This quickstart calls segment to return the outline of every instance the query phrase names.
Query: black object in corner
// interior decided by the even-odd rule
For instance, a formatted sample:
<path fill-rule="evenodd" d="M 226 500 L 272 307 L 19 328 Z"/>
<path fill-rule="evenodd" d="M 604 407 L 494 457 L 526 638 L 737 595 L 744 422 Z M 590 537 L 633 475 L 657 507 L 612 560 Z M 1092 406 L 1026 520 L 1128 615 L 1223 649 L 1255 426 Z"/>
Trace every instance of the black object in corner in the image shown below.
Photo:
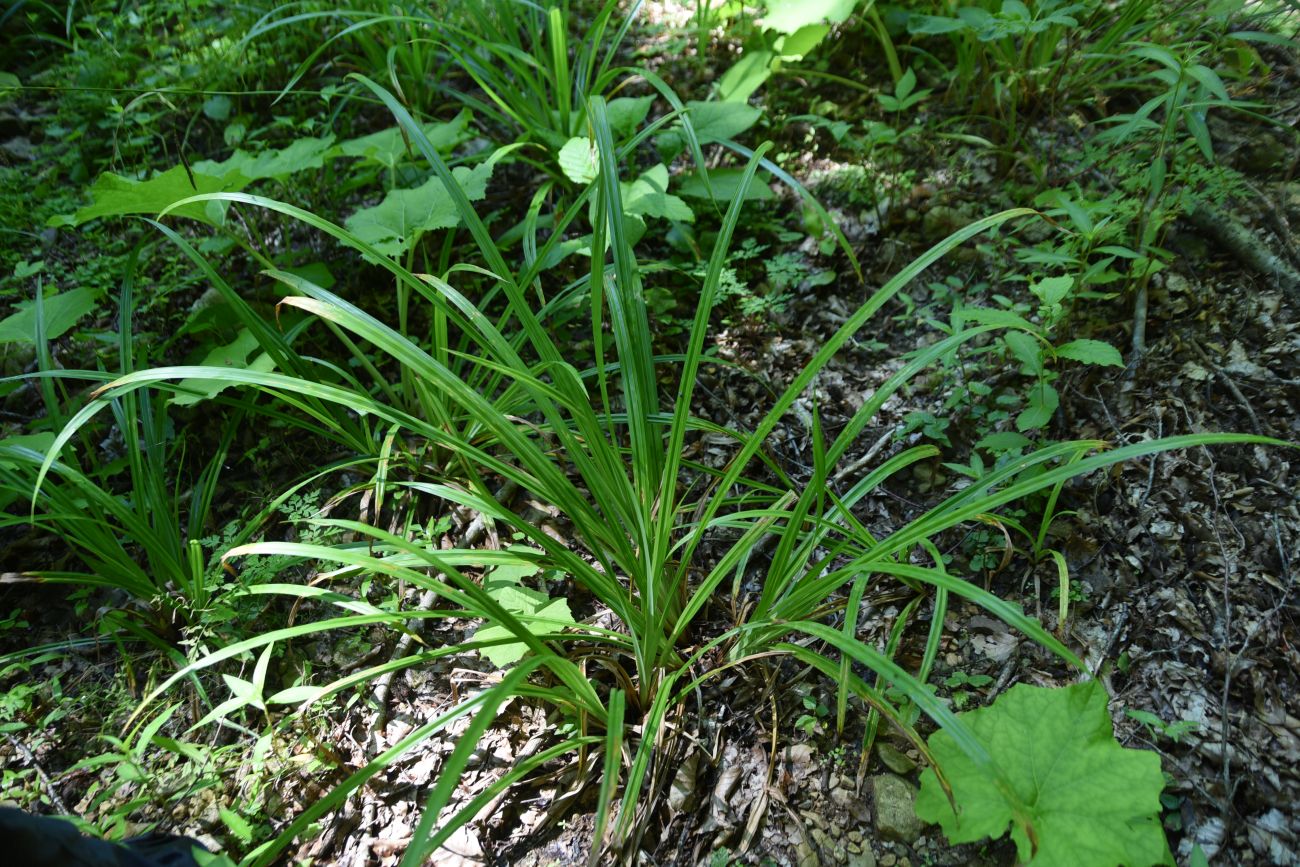
<path fill-rule="evenodd" d="M 187 837 L 158 833 L 151 833 L 116 844 L 82 834 L 70 823 L 48 817 L 33 815 L 17 809 L 0 807 L 0 861 L 20 867 L 199 867 L 193 856 L 194 848 L 206 850 L 199 842 Z"/>

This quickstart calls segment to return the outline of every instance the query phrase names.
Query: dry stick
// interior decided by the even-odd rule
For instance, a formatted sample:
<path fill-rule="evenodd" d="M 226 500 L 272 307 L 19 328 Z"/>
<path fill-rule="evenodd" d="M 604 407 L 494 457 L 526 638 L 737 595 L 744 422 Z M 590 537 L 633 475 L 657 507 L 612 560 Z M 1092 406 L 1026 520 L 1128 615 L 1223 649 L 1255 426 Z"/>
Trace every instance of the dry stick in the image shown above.
<path fill-rule="evenodd" d="M 376 755 L 384 750 L 383 735 L 389 713 L 389 699 L 392 681 L 396 671 L 391 669 L 375 681 L 374 698 L 378 709 L 372 732 L 372 750 Z M 367 829 L 359 845 L 355 860 L 356 867 L 363 867 L 367 863 L 375 840 L 369 831 L 375 820 L 376 806 L 372 799 L 363 805 L 361 827 Z M 410 651 L 420 624 L 420 618 L 413 618 L 407 621 L 407 631 L 399 639 L 389 660 L 399 660 Z M 459 540 L 462 547 L 472 546 L 482 538 L 487 528 L 487 518 L 481 513 L 477 513 Z M 430 589 L 422 594 L 415 611 L 420 612 L 431 610 L 439 596 Z M 514 496 L 518 489 L 515 483 L 507 481 L 496 493 L 495 497 L 498 502 L 505 502 Z"/>
<path fill-rule="evenodd" d="M 1245 650 L 1252 636 L 1248 635 L 1237 655 L 1226 661 L 1220 698 L 1221 776 L 1223 792 L 1219 807 L 1226 828 L 1232 825 L 1232 805 L 1234 790 L 1232 785 L 1230 740 L 1231 722 L 1229 709 L 1231 682 L 1235 672 L 1237 660 Z M 1238 571 L 1237 554 L 1229 552 L 1221 531 L 1222 503 L 1215 480 L 1216 465 L 1207 448 L 1201 447 L 1208 461 L 1208 482 L 1213 499 L 1214 513 L 1214 532 L 1223 560 L 1224 573 L 1221 588 L 1223 612 L 1223 641 L 1225 649 L 1230 641 L 1233 611 L 1231 604 L 1231 584 Z"/>
<path fill-rule="evenodd" d="M 1255 434 L 1262 436 L 1263 430 L 1259 420 L 1252 406 L 1231 377 L 1227 374 L 1212 361 L 1198 343 L 1193 341 L 1190 345 L 1203 364 L 1212 371 L 1215 377 L 1224 384 L 1241 405 L 1249 417 Z"/>
<path fill-rule="evenodd" d="M 1149 279 L 1143 279 L 1139 285 L 1134 302 L 1133 325 L 1133 331 L 1131 339 L 1131 347 L 1132 361 L 1128 367 L 1126 379 L 1131 381 L 1135 374 L 1139 362 L 1146 352 L 1146 328 L 1148 315 Z"/>
<path fill-rule="evenodd" d="M 1292 242 L 1293 232 L 1286 216 L 1284 207 L 1251 182 L 1245 181 L 1246 186 L 1265 204 L 1263 215 L 1277 240 L 1282 246 L 1287 258 L 1293 265 L 1300 266 L 1300 253 Z M 1297 151 L 1297 159 L 1300 160 L 1300 151 Z"/>
<path fill-rule="evenodd" d="M 6 732 L 6 738 L 14 749 L 23 755 L 33 768 L 44 786 L 51 800 L 52 805 L 57 808 L 62 815 L 73 815 L 59 795 L 51 779 L 46 773 L 33 752 L 27 745 L 18 740 L 10 733 Z"/>
<path fill-rule="evenodd" d="M 388 671 L 375 682 L 374 698 L 378 706 L 378 715 L 375 726 L 375 734 L 377 738 L 381 736 L 383 727 L 387 719 L 389 694 L 395 671 Z M 487 520 L 482 513 L 477 513 L 461 537 L 460 545 L 467 548 L 477 543 L 485 534 L 487 527 Z M 394 649 L 391 659 L 399 659 L 409 651 L 415 639 L 415 631 L 421 626 L 419 618 L 413 618 L 407 622 L 408 631 L 402 635 Z M 423 593 L 414 611 L 421 612 L 431 610 L 438 597 L 436 593 L 430 590 Z M 514 482 L 506 482 L 496 493 L 495 497 L 498 502 L 505 502 L 512 498 L 518 489 Z"/>

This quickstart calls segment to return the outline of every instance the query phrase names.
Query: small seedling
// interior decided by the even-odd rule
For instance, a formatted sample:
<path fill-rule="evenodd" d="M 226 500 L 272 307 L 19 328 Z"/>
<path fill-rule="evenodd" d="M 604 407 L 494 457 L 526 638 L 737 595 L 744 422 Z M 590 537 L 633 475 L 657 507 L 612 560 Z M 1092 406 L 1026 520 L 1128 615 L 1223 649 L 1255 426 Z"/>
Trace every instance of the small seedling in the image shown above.
<path fill-rule="evenodd" d="M 1175 743 L 1179 743 L 1184 736 L 1200 728 L 1201 723 L 1191 720 L 1179 720 L 1166 722 L 1156 715 L 1146 711 L 1131 709 L 1125 709 L 1125 715 L 1144 726 L 1152 740 L 1156 739 L 1158 735 L 1163 735 Z"/>

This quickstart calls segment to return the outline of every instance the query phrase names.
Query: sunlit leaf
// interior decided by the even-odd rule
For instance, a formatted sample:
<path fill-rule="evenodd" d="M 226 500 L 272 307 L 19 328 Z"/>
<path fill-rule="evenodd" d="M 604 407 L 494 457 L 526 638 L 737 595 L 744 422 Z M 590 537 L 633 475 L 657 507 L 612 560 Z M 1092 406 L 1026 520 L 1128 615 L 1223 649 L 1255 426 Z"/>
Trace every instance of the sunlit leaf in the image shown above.
<path fill-rule="evenodd" d="M 596 152 L 590 139 L 586 137 L 573 137 L 559 151 L 557 159 L 561 169 L 570 180 L 580 185 L 585 185 L 594 181 L 598 174 L 598 170 Z"/>
<path fill-rule="evenodd" d="M 408 144 L 399 126 L 395 126 L 369 135 L 342 141 L 334 147 L 330 155 L 364 158 L 391 167 L 408 157 Z M 469 123 L 473 116 L 466 108 L 450 121 L 426 124 L 422 128 L 426 136 L 436 149 L 445 153 L 464 141 L 470 136 Z"/>
<path fill-rule="evenodd" d="M 390 191 L 379 205 L 359 210 L 346 220 L 346 229 L 385 255 L 397 256 L 406 251 L 421 233 L 437 229 L 450 228 L 459 224 L 460 216 L 456 203 L 439 178 L 433 177 L 416 188 Z M 483 200 L 496 162 L 488 160 L 473 168 L 459 167 L 453 170 L 453 175 L 469 201 Z"/>
<path fill-rule="evenodd" d="M 857 4 L 857 0 L 767 0 L 767 14 L 763 20 L 765 26 L 783 33 L 794 33 L 807 25 L 820 23 L 839 24 L 846 20 Z"/>
<path fill-rule="evenodd" d="M 1124 749 L 1115 741 L 1104 688 L 1096 680 L 1063 688 L 1042 688 L 1021 684 L 1013 687 L 990 707 L 958 714 L 1001 771 L 1011 790 L 1005 790 L 979 770 L 945 730 L 930 736 L 929 745 L 950 784 L 957 811 L 952 808 L 932 769 L 923 773 L 915 810 L 922 819 L 939 824 L 952 844 L 1001 837 L 1010 828 L 1020 862 L 1037 866 L 1106 867 L 1117 864 L 1173 863 L 1158 818 L 1164 779 L 1157 753 Z"/>

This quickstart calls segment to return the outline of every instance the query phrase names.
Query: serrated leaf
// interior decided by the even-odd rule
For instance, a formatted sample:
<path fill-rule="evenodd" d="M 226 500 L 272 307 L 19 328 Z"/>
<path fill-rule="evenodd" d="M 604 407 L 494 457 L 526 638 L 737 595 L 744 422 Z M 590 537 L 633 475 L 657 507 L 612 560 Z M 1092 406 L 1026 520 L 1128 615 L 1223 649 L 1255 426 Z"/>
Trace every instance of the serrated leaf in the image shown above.
<path fill-rule="evenodd" d="M 222 805 L 219 809 L 219 815 L 222 821 L 231 832 L 233 836 L 245 845 L 251 844 L 253 839 L 253 829 L 245 819 L 237 813 Z"/>
<path fill-rule="evenodd" d="M 1045 304 L 1058 304 L 1068 295 L 1074 284 L 1073 277 L 1059 276 L 1040 279 L 1030 284 L 1030 291 Z"/>
<path fill-rule="evenodd" d="M 952 844 L 1001 837 L 1009 827 L 1021 862 L 1041 867 L 1110 867 L 1117 864 L 1144 865 L 1173 863 L 1158 817 L 1164 780 L 1158 754 L 1123 748 L 1115 741 L 1104 690 L 1097 681 L 1053 689 L 1017 684 L 989 707 L 957 715 L 990 755 L 1008 785 L 1006 790 L 982 773 L 944 730 L 930 736 L 929 747 L 950 784 L 957 811 L 952 808 L 932 769 L 924 771 L 915 809 L 919 818 L 939 824 Z"/>
<path fill-rule="evenodd" d="M 591 140 L 586 137 L 574 137 L 564 144 L 557 156 L 557 161 L 565 176 L 575 183 L 581 185 L 591 184 L 598 175 L 598 154 Z"/>
<path fill-rule="evenodd" d="M 1026 329 L 1032 330 L 1034 326 L 1025 319 L 1012 311 L 1007 310 L 983 308 L 965 308 L 958 311 L 958 319 L 964 323 L 969 322 L 1004 327 Z"/>
<path fill-rule="evenodd" d="M 1031 334 L 1021 331 L 1010 331 L 1002 335 L 1002 339 L 1015 357 L 1032 376 L 1042 370 L 1042 347 L 1038 339 Z"/>
<path fill-rule="evenodd" d="M 390 191 L 379 205 L 359 210 L 345 221 L 346 228 L 385 255 L 397 257 L 408 249 L 420 233 L 442 228 L 450 228 L 459 224 L 460 216 L 455 204 L 440 179 L 433 177 L 416 188 Z M 473 168 L 458 167 L 453 170 L 453 176 L 471 202 L 486 197 L 486 187 L 495 167 L 495 159 L 490 159 Z"/>
<path fill-rule="evenodd" d="M 274 369 L 274 361 L 265 353 L 259 353 L 249 362 L 249 357 L 258 347 L 257 338 L 247 329 L 241 329 L 233 341 L 209 351 L 201 363 L 202 366 L 226 367 L 233 369 L 244 369 L 262 372 L 268 372 Z M 171 405 L 190 406 L 212 398 L 229 387 L 231 383 L 216 379 L 188 378 L 177 383 L 187 392 L 177 394 L 170 399 Z"/>
<path fill-rule="evenodd" d="M 497 587 L 518 587 L 524 578 L 535 576 L 540 571 L 540 567 L 533 563 L 521 560 L 520 561 L 503 563 L 495 566 L 484 580 L 483 585 L 490 593 Z"/>
<path fill-rule="evenodd" d="M 806 25 L 820 23 L 839 24 L 846 20 L 857 4 L 857 0 L 767 0 L 767 14 L 762 21 L 765 27 L 790 35 Z"/>
<path fill-rule="evenodd" d="M 249 179 L 237 172 L 221 176 L 215 176 L 196 171 L 189 173 L 184 166 L 177 166 L 145 180 L 137 180 L 110 173 L 103 173 L 90 188 L 92 203 L 80 209 L 73 215 L 54 216 L 46 224 L 53 226 L 77 226 L 99 217 L 138 214 L 155 216 L 176 202 L 195 195 L 222 192 L 237 192 L 249 184 Z M 215 213 L 200 203 L 192 203 L 171 213 L 215 225 L 220 225 L 222 210 L 217 208 Z"/>
<path fill-rule="evenodd" d="M 510 588 L 497 597 L 498 603 L 518 615 L 525 628 L 536 636 L 555 632 L 567 625 L 575 622 L 566 599 L 551 599 L 544 594 L 524 588 Z M 481 649 L 482 656 L 498 668 L 508 667 L 523 657 L 528 648 L 521 640 Z M 516 635 L 504 625 L 488 624 L 475 631 L 474 639 L 491 640 L 508 638 Z"/>
<path fill-rule="evenodd" d="M 246 183 L 255 180 L 270 178 L 282 178 L 301 171 L 321 168 L 329 153 L 334 140 L 333 134 L 320 138 L 301 138 L 280 149 L 269 149 L 253 153 L 237 149 L 232 156 L 221 162 L 201 161 L 194 164 L 193 170 L 196 175 L 201 174 L 219 178 L 244 178 Z"/>
<path fill-rule="evenodd" d="M 1119 350 L 1107 343 L 1091 339 L 1078 339 L 1056 347 L 1055 354 L 1059 357 L 1089 364 L 1123 367 L 1125 363 Z"/>
<path fill-rule="evenodd" d="M 93 310 L 97 302 L 96 294 L 88 288 L 77 288 L 42 299 L 42 311 L 45 321 L 45 336 L 47 340 L 55 339 L 68 331 L 84 316 Z M 17 311 L 0 322 L 0 343 L 16 342 L 33 343 L 35 339 L 36 313 L 34 301 L 23 303 Z"/>

